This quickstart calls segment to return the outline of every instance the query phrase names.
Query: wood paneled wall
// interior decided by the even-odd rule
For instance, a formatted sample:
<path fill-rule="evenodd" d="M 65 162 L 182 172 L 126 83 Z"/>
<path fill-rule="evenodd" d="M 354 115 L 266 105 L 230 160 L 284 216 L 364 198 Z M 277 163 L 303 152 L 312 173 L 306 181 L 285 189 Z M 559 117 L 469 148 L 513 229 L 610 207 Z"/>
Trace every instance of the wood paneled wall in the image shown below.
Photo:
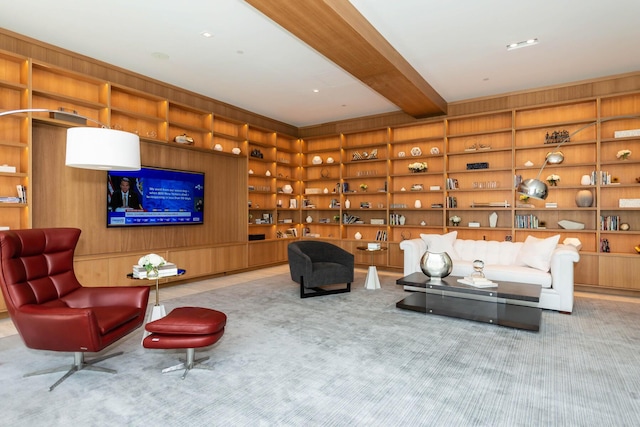
<path fill-rule="evenodd" d="M 211 151 L 180 148 L 158 143 L 142 142 L 141 155 L 144 165 L 201 172 L 205 172 L 205 216 L 203 225 L 163 226 L 135 228 L 106 228 L 106 172 L 65 167 L 65 150 L 66 128 L 44 124 L 34 124 L 33 135 L 33 168 L 31 188 L 33 188 L 33 227 L 77 227 L 83 230 L 76 252 L 76 256 L 85 256 L 214 245 L 247 241 L 246 216 L 247 193 L 238 189 L 247 189 L 247 161 L 245 157 L 221 154 Z"/>
<path fill-rule="evenodd" d="M 125 86 L 134 89 L 207 111 L 232 119 L 291 135 L 297 135 L 297 128 L 281 122 L 199 94 L 185 90 L 103 62 L 0 28 L 0 49 L 15 53 L 72 71 Z"/>

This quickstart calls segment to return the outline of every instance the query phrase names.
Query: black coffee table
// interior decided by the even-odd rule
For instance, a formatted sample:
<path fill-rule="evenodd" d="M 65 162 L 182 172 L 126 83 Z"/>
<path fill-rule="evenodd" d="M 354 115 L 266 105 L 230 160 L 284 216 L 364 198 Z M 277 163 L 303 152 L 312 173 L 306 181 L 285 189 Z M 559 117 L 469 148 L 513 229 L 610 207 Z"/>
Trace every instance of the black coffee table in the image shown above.
<path fill-rule="evenodd" d="M 541 319 L 541 309 L 537 307 L 541 291 L 541 285 L 509 282 L 496 282 L 499 286 L 488 288 L 478 288 L 473 286 L 462 284 L 457 281 L 461 277 L 449 276 L 439 281 L 431 280 L 421 272 L 417 272 L 397 280 L 396 284 L 425 288 L 425 292 L 413 292 L 402 300 L 396 303 L 396 307 L 404 309 L 426 313 L 466 319 L 533 331 L 539 331 Z"/>

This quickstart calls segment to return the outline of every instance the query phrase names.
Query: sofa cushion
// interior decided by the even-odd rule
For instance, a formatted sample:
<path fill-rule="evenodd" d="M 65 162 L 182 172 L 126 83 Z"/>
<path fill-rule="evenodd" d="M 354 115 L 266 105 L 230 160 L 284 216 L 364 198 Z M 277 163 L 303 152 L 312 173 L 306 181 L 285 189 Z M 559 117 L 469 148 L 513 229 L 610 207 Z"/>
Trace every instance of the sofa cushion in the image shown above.
<path fill-rule="evenodd" d="M 550 270 L 551 259 L 554 250 L 557 246 L 559 241 L 560 235 L 556 235 L 545 239 L 540 239 L 532 236 L 528 236 L 520 249 L 515 265 L 523 265 L 538 269 L 547 272 Z"/>
<path fill-rule="evenodd" d="M 454 244 L 454 248 L 459 260 L 470 261 L 478 259 L 482 260 L 487 265 L 491 264 L 500 265 L 514 265 L 523 242 L 494 241 L 482 240 L 469 240 L 457 239 Z"/>
<path fill-rule="evenodd" d="M 434 253 L 438 253 L 447 252 L 452 260 L 458 259 L 458 256 L 454 248 L 454 243 L 457 237 L 457 231 L 454 231 L 443 235 L 437 234 L 420 234 L 420 236 L 425 243 L 427 247 L 427 251 Z"/>

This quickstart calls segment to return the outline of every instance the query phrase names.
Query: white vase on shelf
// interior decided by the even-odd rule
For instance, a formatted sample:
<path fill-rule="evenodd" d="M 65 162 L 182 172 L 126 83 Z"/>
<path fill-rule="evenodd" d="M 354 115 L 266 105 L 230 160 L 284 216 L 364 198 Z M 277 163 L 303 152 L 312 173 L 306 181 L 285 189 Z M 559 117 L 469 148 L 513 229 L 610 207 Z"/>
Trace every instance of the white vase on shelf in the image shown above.
<path fill-rule="evenodd" d="M 345 199 L 345 209 L 349 209 L 351 205 L 351 203 L 349 199 L 347 199 L 349 198 Z"/>
<path fill-rule="evenodd" d="M 495 228 L 497 224 L 497 222 L 498 216 L 496 212 L 492 212 L 489 216 L 489 223 L 491 228 Z"/>
<path fill-rule="evenodd" d="M 356 240 L 361 240 L 362 238 L 362 234 L 360 232 L 356 232 L 354 236 Z"/>
<path fill-rule="evenodd" d="M 414 207 L 417 209 L 421 208 L 422 206 L 421 202 L 420 200 L 416 200 L 414 203 Z"/>

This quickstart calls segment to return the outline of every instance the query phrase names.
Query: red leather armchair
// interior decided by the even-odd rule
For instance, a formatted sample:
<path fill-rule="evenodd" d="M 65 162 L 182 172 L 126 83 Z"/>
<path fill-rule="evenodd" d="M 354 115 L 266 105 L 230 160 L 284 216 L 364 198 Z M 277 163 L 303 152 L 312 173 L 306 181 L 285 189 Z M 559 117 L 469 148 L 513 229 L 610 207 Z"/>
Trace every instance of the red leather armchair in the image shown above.
<path fill-rule="evenodd" d="M 46 229 L 30 229 L 0 232 L 0 285 L 11 319 L 27 347 L 34 349 L 74 353 L 74 364 L 24 375 L 28 376 L 68 370 L 66 374 L 50 387 L 51 391 L 68 377 L 79 370 L 86 369 L 115 373 L 115 370 L 93 366 L 96 362 L 121 354 L 121 352 L 86 361 L 83 356 L 87 352 L 99 352 L 136 329 L 143 323 L 148 303 L 149 286 L 129 287 L 83 287 L 75 276 L 73 262 L 74 253 L 81 231 L 73 228 L 50 228 Z"/>

